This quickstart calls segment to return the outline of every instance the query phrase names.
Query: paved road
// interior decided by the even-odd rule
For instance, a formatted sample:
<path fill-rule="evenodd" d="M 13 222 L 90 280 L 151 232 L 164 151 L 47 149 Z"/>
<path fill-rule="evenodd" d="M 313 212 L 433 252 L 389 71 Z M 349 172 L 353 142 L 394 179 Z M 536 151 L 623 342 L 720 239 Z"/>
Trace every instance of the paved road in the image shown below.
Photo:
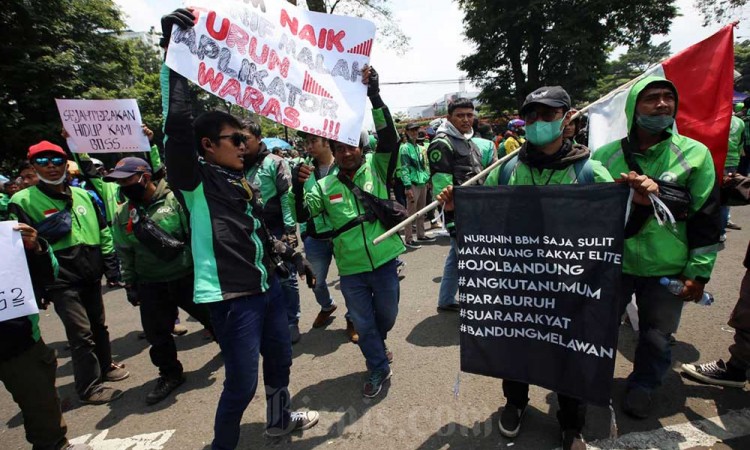
<path fill-rule="evenodd" d="M 395 355 L 393 382 L 384 395 L 374 400 L 363 400 L 360 391 L 366 375 L 364 361 L 357 347 L 347 342 L 344 331 L 345 323 L 341 309 L 332 324 L 322 331 L 309 329 L 318 308 L 310 291 L 303 287 L 302 341 L 294 347 L 291 387 L 294 406 L 321 411 L 321 424 L 303 434 L 272 441 L 262 436 L 265 406 L 262 395 L 254 398 L 243 419 L 240 448 L 270 447 L 306 449 L 315 447 L 381 449 L 498 448 L 512 445 L 497 432 L 497 411 L 503 402 L 499 380 L 462 373 L 458 398 L 452 394 L 460 365 L 456 314 L 437 314 L 435 308 L 440 276 L 448 247 L 447 237 L 434 244 L 406 254 L 407 276 L 402 285 L 400 311 L 397 323 L 387 342 Z M 122 289 L 105 295 L 113 352 L 117 360 L 126 363 L 132 377 L 116 385 L 126 391 L 124 398 L 106 406 L 82 406 L 77 403 L 73 386 L 71 362 L 60 321 L 51 310 L 44 313 L 41 322 L 44 339 L 59 353 L 58 385 L 71 438 L 77 437 L 99 449 L 202 449 L 210 442 L 215 408 L 223 380 L 222 360 L 216 345 L 203 339 L 199 323 L 184 320 L 191 333 L 176 340 L 188 379 L 175 396 L 151 407 L 143 401 L 157 374 L 149 359 L 146 342 L 137 338 L 140 327 L 138 312 L 126 302 Z M 634 350 L 635 333 L 622 327 L 616 368 L 614 397 L 621 440 L 608 442 L 610 414 L 607 409 L 590 407 L 585 436 L 599 448 L 750 448 L 750 397 L 747 391 L 704 386 L 682 378 L 677 371 L 670 372 L 658 397 L 659 405 L 653 418 L 637 422 L 620 413 L 619 406 Z M 726 250 L 721 253 L 710 288 L 717 300 L 711 308 L 687 304 L 674 349 L 674 365 L 725 356 L 733 334 L 725 324 L 736 299 L 743 270 L 741 263 L 750 234 L 750 208 L 734 210 L 734 221 L 746 225 L 746 230 L 730 232 Z M 552 411 L 556 411 L 556 399 L 542 388 L 532 388 L 530 407 L 521 436 L 512 444 L 514 449 L 551 449 L 559 446 L 557 425 Z M 0 390 L 0 447 L 4 449 L 26 448 L 20 411 L 5 390 Z M 331 286 L 336 300 L 344 304 L 335 278 Z M 726 441 L 714 446 L 715 437 Z"/>

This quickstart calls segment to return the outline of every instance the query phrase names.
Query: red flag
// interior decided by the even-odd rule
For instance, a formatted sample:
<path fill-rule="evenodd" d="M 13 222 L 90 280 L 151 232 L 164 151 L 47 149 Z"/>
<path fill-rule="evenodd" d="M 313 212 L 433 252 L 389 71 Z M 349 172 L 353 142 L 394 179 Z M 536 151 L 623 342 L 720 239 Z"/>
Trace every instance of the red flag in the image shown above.
<path fill-rule="evenodd" d="M 723 169 L 727 153 L 730 124 L 733 111 L 733 78 L 734 66 L 733 33 L 734 25 L 728 25 L 710 37 L 686 49 L 662 63 L 664 74 L 676 86 L 679 96 L 678 113 L 676 117 L 678 133 L 696 140 L 707 146 L 711 152 L 720 181 L 723 177 Z"/>

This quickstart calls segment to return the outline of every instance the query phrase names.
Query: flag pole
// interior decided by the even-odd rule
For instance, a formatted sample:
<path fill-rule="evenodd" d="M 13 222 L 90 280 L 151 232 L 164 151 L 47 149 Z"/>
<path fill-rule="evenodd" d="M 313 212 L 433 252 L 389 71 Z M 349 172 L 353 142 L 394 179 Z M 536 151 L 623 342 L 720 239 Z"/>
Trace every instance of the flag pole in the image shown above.
<path fill-rule="evenodd" d="M 419 217 L 428 213 L 440 205 L 439 201 L 434 201 L 429 204 L 383 234 L 373 240 L 373 245 L 377 245 L 407 226 L 410 226 Z M 571 119 L 578 117 L 595 105 L 607 100 L 631 87 L 637 82 L 649 74 L 651 70 L 654 66 L 652 66 L 641 75 L 619 86 L 603 97 L 587 105 L 576 112 Z M 487 176 L 490 172 L 515 156 L 519 150 L 515 151 L 499 159 L 476 175 L 459 186 L 463 187 L 473 185 L 478 181 Z"/>

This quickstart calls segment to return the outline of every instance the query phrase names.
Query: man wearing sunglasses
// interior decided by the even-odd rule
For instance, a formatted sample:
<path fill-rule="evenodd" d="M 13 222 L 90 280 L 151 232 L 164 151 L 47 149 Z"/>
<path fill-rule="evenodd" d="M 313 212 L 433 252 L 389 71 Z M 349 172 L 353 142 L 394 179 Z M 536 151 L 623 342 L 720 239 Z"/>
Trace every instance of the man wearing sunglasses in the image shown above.
<path fill-rule="evenodd" d="M 250 184 L 260 193 L 260 200 L 263 206 L 263 219 L 266 225 L 275 238 L 280 239 L 294 249 L 298 246 L 296 222 L 293 217 L 289 201 L 288 194 L 291 183 L 291 175 L 288 162 L 282 157 L 270 152 L 261 139 L 261 126 L 256 122 L 248 120 L 242 122 L 246 141 L 244 145 L 246 151 L 244 155 L 245 177 Z M 300 341 L 299 321 L 301 310 L 297 273 L 292 263 L 286 263 L 289 276 L 280 279 L 285 301 L 292 345 Z"/>
<path fill-rule="evenodd" d="M 317 425 L 319 415 L 316 411 L 291 412 L 291 396 L 288 389 L 292 356 L 291 342 L 282 290 L 274 271 L 278 264 L 272 250 L 282 247 L 286 256 L 294 259 L 300 274 L 304 273 L 311 288 L 315 284 L 312 270 L 299 254 L 273 238 L 263 224 L 260 203 L 244 176 L 245 136 L 240 122 L 229 114 L 218 111 L 205 112 L 193 120 L 190 90 L 187 79 L 163 65 L 161 74 L 166 136 L 165 149 L 168 181 L 173 190 L 179 191 L 190 214 L 191 238 L 195 277 L 194 302 L 208 305 L 215 333 L 225 362 L 225 381 L 215 417 L 213 449 L 233 449 L 238 445 L 241 419 L 257 388 L 259 357 L 262 353 L 267 410 L 266 435 L 276 437 Z M 189 10 L 179 9 L 162 18 L 162 46 L 168 46 L 173 26 L 188 30 L 196 19 Z"/>
<path fill-rule="evenodd" d="M 10 208 L 11 216 L 21 222 L 32 225 L 51 246 L 60 265 L 59 276 L 46 290 L 45 298 L 53 303 L 56 312 L 62 321 L 71 347 L 76 391 L 84 404 L 104 404 L 122 397 L 122 392 L 103 385 L 102 381 L 119 381 L 128 377 L 129 373 L 112 361 L 109 335 L 105 321 L 105 313 L 101 289 L 101 278 L 104 272 L 104 257 L 114 252 L 111 234 L 98 207 L 94 204 L 90 195 L 83 189 L 68 186 L 66 173 L 67 155 L 61 147 L 46 141 L 30 146 L 28 157 L 40 180 L 38 184 L 21 191 L 12 197 Z"/>

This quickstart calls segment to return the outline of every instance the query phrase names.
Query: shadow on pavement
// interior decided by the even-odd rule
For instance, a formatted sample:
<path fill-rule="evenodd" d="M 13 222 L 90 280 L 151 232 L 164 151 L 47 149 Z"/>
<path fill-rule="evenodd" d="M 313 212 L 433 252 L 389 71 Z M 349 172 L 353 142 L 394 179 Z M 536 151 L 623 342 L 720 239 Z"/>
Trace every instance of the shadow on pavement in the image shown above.
<path fill-rule="evenodd" d="M 293 346 L 293 358 L 302 354 L 310 354 L 317 357 L 325 356 L 334 352 L 343 345 L 350 343 L 344 329 L 311 328 L 306 332 L 302 333 L 300 342 Z M 343 321 L 343 312 L 341 317 Z"/>
<path fill-rule="evenodd" d="M 422 347 L 445 347 L 459 345 L 459 313 L 447 312 L 435 314 L 426 318 L 415 326 L 405 340 L 411 344 Z"/>

